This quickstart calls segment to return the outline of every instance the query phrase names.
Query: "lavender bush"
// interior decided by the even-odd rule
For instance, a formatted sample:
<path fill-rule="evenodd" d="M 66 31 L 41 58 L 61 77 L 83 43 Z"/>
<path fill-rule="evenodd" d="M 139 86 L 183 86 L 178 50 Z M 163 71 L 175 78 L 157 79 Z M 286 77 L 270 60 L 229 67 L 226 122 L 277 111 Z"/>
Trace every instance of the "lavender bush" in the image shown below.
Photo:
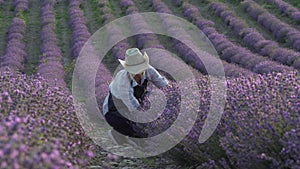
<path fill-rule="evenodd" d="M 25 22 L 24 20 L 18 17 L 14 17 L 8 32 L 8 40 L 6 48 L 5 53 L 1 58 L 0 67 L 3 70 L 7 69 L 5 68 L 7 67 L 11 68 L 12 71 L 19 72 L 23 72 L 24 70 L 24 63 L 27 56 L 27 54 L 25 50 L 25 45 L 23 41 L 23 39 L 26 27 Z"/>
<path fill-rule="evenodd" d="M 79 53 L 81 50 L 84 44 L 88 39 L 90 36 L 90 34 L 86 25 L 86 20 L 80 6 L 82 3 L 81 1 L 77 0 L 69 0 L 69 17 L 70 19 L 69 24 L 73 31 L 72 36 L 72 41 L 71 54 L 74 58 L 78 57 Z"/>
<path fill-rule="evenodd" d="M 298 135 L 290 136 L 289 145 L 281 141 L 287 137 L 287 133 L 291 133 L 299 128 L 297 121 L 299 121 L 299 72 L 286 72 L 288 73 L 271 74 L 264 76 L 259 76 L 252 78 L 242 78 L 233 80 L 227 82 L 229 88 L 228 93 L 228 106 L 224 113 L 224 117 L 222 127 L 226 128 L 225 136 L 220 139 L 220 143 L 232 163 L 240 168 L 293 168 L 297 166 L 296 163 L 299 158 L 293 158 L 295 152 L 290 153 L 293 156 L 287 156 L 283 152 L 287 149 L 293 149 L 289 146 L 297 143 Z M 245 84 L 242 86 L 234 83 Z M 235 91 L 230 89 L 235 87 Z M 242 97 L 237 98 L 238 95 Z"/>
<path fill-rule="evenodd" d="M 10 68 L 11 71 L 18 72 L 23 72 L 24 70 L 24 63 L 27 57 L 27 54 L 25 50 L 25 45 L 23 41 L 24 35 L 26 29 L 26 25 L 24 19 L 22 19 L 19 15 L 19 13 L 28 10 L 29 3 L 28 0 L 14 0 L 13 4 L 14 4 L 15 17 L 13 19 L 10 27 L 8 33 L 8 38 L 7 45 L 5 50 L 5 54 L 1 57 L 0 70 L 5 72 L 6 68 Z"/>
<path fill-rule="evenodd" d="M 66 84 L 64 80 L 65 76 L 64 67 L 62 61 L 62 57 L 63 59 L 62 53 L 59 47 L 58 46 L 58 40 L 56 36 L 55 29 L 55 15 L 54 11 L 55 1 L 48 0 L 44 0 L 43 2 L 42 0 L 42 5 L 41 14 L 42 12 L 41 21 L 42 27 L 40 37 L 42 44 L 41 43 L 41 48 L 42 56 L 40 56 L 39 64 L 38 67 L 37 71 L 41 76 L 45 77 L 51 85 L 56 86 L 65 87 L 66 89 Z"/>
<path fill-rule="evenodd" d="M 93 155 L 91 149 L 93 145 L 91 141 L 85 134 L 76 116 L 74 109 L 71 95 L 62 88 L 49 86 L 46 80 L 40 76 L 28 76 L 17 73 L 13 74 L 7 71 L 0 73 L 0 82 L 2 87 L 0 89 L 0 108 L 1 112 L 0 129 L 1 134 L 0 153 L 1 160 L 0 164 L 2 168 L 42 168 L 46 167 L 53 168 L 81 168 L 86 166 Z"/>
<path fill-rule="evenodd" d="M 203 144 L 198 144 L 198 138 L 210 107 L 211 84 L 206 76 L 197 79 L 200 97 L 199 104 L 198 117 L 196 123 L 190 132 L 188 136 L 175 147 L 168 152 L 171 157 L 183 159 L 192 164 L 197 165 L 201 168 L 209 167 L 214 168 L 296 168 L 299 164 L 299 150 L 298 146 L 299 134 L 299 106 L 300 100 L 299 94 L 300 80 L 299 72 L 284 72 L 235 78 L 231 78 L 227 80 L 227 98 L 225 108 L 220 123 L 212 136 Z M 165 90 L 169 99 L 163 115 L 156 121 L 155 125 L 149 123 L 146 130 L 154 135 L 165 130 L 165 127 L 171 125 L 179 110 L 177 106 L 181 103 L 178 99 L 178 89 L 174 83 L 173 88 Z M 192 122 L 194 119 L 187 119 L 187 123 Z"/>
<path fill-rule="evenodd" d="M 13 2 L 15 10 L 16 14 L 17 13 L 28 10 L 29 8 L 29 0 L 14 0 Z"/>

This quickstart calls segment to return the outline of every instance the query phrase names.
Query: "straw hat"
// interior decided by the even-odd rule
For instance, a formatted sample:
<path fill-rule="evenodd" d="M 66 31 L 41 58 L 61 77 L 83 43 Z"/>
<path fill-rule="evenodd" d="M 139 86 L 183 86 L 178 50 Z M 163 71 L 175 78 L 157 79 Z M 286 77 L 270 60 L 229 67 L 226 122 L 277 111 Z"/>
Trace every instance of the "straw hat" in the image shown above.
<path fill-rule="evenodd" d="M 138 48 L 131 48 L 126 50 L 125 61 L 120 59 L 118 59 L 121 64 L 128 72 L 132 74 L 136 74 L 140 73 L 145 70 L 149 67 L 149 58 L 145 51 L 143 56 L 142 54 Z"/>

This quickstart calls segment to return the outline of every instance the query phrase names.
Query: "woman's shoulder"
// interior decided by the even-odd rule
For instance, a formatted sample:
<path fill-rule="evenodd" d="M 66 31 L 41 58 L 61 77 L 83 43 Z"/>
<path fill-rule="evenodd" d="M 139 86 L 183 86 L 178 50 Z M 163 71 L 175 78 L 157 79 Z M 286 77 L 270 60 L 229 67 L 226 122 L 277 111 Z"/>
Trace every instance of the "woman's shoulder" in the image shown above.
<path fill-rule="evenodd" d="M 118 72 L 117 73 L 115 76 L 116 77 L 121 77 L 129 75 L 128 74 L 128 72 L 124 69 L 123 69 Z"/>

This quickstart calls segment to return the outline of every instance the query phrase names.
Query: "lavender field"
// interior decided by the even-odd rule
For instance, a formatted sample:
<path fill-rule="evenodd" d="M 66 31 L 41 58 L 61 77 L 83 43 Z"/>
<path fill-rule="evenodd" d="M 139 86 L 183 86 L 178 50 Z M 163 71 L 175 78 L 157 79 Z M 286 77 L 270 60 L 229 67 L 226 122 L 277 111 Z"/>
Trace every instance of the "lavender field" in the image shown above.
<path fill-rule="evenodd" d="M 0 168 L 9 169 L 71 168 L 128 169 L 132 168 L 149 169 L 271 169 L 300 169 L 300 12 L 300 3 L 296 0 L 140 0 L 0 0 Z M 104 57 L 98 68 L 95 81 L 95 93 L 100 111 L 108 89 L 108 84 L 112 79 L 114 72 L 119 64 L 117 59 L 124 59 L 126 48 L 137 47 L 142 50 L 153 48 L 169 51 L 179 56 L 192 71 L 196 79 L 187 83 L 189 89 L 195 81 L 200 90 L 194 92 L 199 94 L 197 119 L 187 119 L 186 123 L 195 123 L 188 135 L 178 144 L 170 150 L 157 156 L 144 158 L 133 158 L 118 156 L 105 150 L 91 139 L 83 128 L 76 113 L 72 91 L 72 75 L 81 50 L 90 37 L 104 25 L 124 16 L 144 12 L 154 12 L 171 14 L 186 20 L 201 30 L 213 46 L 222 63 L 226 79 L 226 101 L 221 120 L 210 138 L 203 143 L 199 143 L 198 139 L 209 111 L 212 92 L 208 72 L 199 58 L 188 46 L 177 39 L 157 34 L 141 34 L 126 38 L 114 45 Z M 163 91 L 169 98 L 162 117 L 142 126 L 151 135 L 159 134 L 171 126 L 179 112 L 178 83 L 171 80 L 172 88 Z M 185 31 L 172 22 L 161 17 L 160 23 L 165 31 L 184 35 Z M 124 37 L 124 29 L 109 29 L 105 41 L 110 44 L 120 37 Z M 130 31 L 135 32 L 140 29 L 152 29 L 142 18 L 138 23 L 130 20 Z M 102 129 L 93 125 L 101 115 L 93 116 L 93 124 L 87 124 L 95 134 Z M 159 71 L 168 78 L 168 72 Z M 178 73 L 182 68 L 178 67 Z"/>

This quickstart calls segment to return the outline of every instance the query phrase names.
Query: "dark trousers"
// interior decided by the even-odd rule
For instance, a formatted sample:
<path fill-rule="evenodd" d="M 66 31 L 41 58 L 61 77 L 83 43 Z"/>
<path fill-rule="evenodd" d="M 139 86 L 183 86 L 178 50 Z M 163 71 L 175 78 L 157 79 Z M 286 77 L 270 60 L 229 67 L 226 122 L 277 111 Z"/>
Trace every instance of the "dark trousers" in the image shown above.
<path fill-rule="evenodd" d="M 133 129 L 133 125 L 131 124 L 132 122 L 123 116 L 117 111 L 109 111 L 105 116 L 105 118 L 109 125 L 113 127 L 116 130 L 121 133 L 125 135 L 130 136 L 134 135 L 135 133 Z"/>
<path fill-rule="evenodd" d="M 108 100 L 108 104 L 109 112 L 105 114 L 105 118 L 109 125 L 111 126 L 117 131 L 127 136 L 139 138 L 146 138 L 147 134 L 141 131 L 142 132 L 137 132 L 133 129 L 136 125 L 136 123 L 128 119 L 119 113 L 118 109 L 115 107 L 115 103 L 117 105 L 122 105 L 124 106 L 121 106 L 125 108 L 125 104 L 119 99 L 115 98 L 110 92 Z M 136 98 L 140 103 L 144 96 L 142 96 L 146 93 L 146 89 L 148 81 L 146 78 L 141 86 L 135 86 L 134 89 L 134 95 Z M 129 111 L 128 109 L 124 111 Z"/>
<path fill-rule="evenodd" d="M 105 114 L 105 118 L 109 125 L 113 127 L 114 129 L 124 135 L 137 138 L 146 138 L 147 136 L 148 135 L 142 132 L 137 132 L 134 128 L 136 125 L 136 123 L 132 121 L 129 120 L 123 116 L 117 111 L 111 111 Z"/>

